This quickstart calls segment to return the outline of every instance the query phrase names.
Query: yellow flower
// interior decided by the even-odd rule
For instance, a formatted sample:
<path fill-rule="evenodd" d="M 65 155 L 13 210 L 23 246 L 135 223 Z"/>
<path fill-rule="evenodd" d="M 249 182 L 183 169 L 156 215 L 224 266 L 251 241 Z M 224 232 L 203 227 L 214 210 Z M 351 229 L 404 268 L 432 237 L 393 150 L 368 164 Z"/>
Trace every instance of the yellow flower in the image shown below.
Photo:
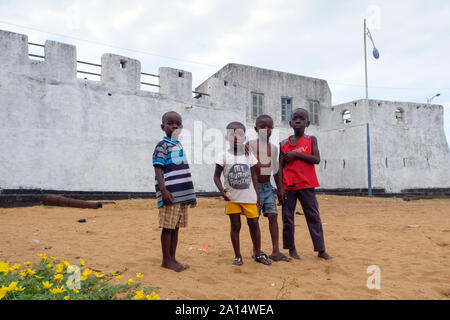
<path fill-rule="evenodd" d="M 13 267 L 14 270 L 18 269 L 22 266 L 19 264 L 14 264 Z"/>
<path fill-rule="evenodd" d="M 70 296 L 66 296 L 65 295 L 64 300 L 70 300 Z"/>
<path fill-rule="evenodd" d="M 62 287 L 58 287 L 48 290 L 53 294 L 57 294 L 62 293 L 67 291 L 64 288 L 64 286 L 60 286 Z"/>
<path fill-rule="evenodd" d="M 9 269 L 9 263 L 6 262 L 6 264 L 4 261 L 0 261 L 0 272 L 3 272 L 5 276 L 6 275 L 8 274 L 10 270 Z"/>
<path fill-rule="evenodd" d="M 23 270 L 22 271 L 21 270 L 19 274 L 23 277 L 26 277 L 28 273 L 26 272 L 28 271 Z"/>
<path fill-rule="evenodd" d="M 20 286 L 16 288 L 16 291 L 24 291 L 25 289 L 25 287 L 21 286 Z"/>
<path fill-rule="evenodd" d="M 143 291 L 144 290 L 139 290 L 141 291 L 137 291 L 135 297 L 134 295 L 134 299 L 140 300 L 144 299 L 145 295 Z"/>
<path fill-rule="evenodd" d="M 80 264 L 81 266 L 85 266 L 85 261 L 82 259 L 80 259 Z"/>
<path fill-rule="evenodd" d="M 53 287 L 53 283 L 51 283 L 48 281 L 42 281 L 42 285 L 43 285 L 45 289 L 51 289 L 49 288 Z"/>
<path fill-rule="evenodd" d="M 79 293 L 79 289 L 78 291 L 75 287 L 73 290 L 73 292 L 78 294 Z"/>
<path fill-rule="evenodd" d="M 65 259 L 60 260 L 61 264 L 62 263 L 67 267 L 71 266 L 70 265 L 70 263 L 69 262 L 64 260 Z"/>
<path fill-rule="evenodd" d="M 54 265 L 50 263 L 48 264 L 47 265 L 48 268 L 52 268 L 53 266 Z"/>
<path fill-rule="evenodd" d="M 64 276 L 61 274 L 55 274 L 54 277 L 55 280 L 57 280 L 61 282 L 62 281 Z"/>
<path fill-rule="evenodd" d="M 160 298 L 160 296 L 153 291 L 150 295 L 147 295 L 146 299 L 149 300 L 159 300 Z"/>
<path fill-rule="evenodd" d="M 142 278 L 144 276 L 140 273 L 136 273 L 136 277 L 138 278 Z"/>
<path fill-rule="evenodd" d="M 104 274 L 100 274 L 96 272 L 94 273 L 97 278 L 101 278 L 104 277 Z"/>
<path fill-rule="evenodd" d="M 30 276 L 35 274 L 36 272 L 33 270 L 28 268 L 27 271 L 27 272 Z"/>
<path fill-rule="evenodd" d="M 38 291 L 39 293 L 40 289 L 39 286 L 36 286 L 36 291 Z"/>
<path fill-rule="evenodd" d="M 119 280 L 123 278 L 123 276 L 121 275 L 119 275 L 115 277 Z"/>
<path fill-rule="evenodd" d="M 133 282 L 133 280 L 131 277 L 128 281 L 128 283 L 130 286 Z"/>
<path fill-rule="evenodd" d="M 60 264 L 57 264 L 56 267 L 56 273 L 63 273 L 64 271 L 64 265 Z"/>
<path fill-rule="evenodd" d="M 114 271 L 110 270 L 110 274 L 113 276 L 115 276 L 116 275 Z"/>
<path fill-rule="evenodd" d="M 25 262 L 24 264 L 27 265 L 31 265 L 33 263 L 29 262 Z"/>
<path fill-rule="evenodd" d="M 0 289 L 0 300 L 6 295 L 8 291 L 6 287 L 2 286 Z"/>
<path fill-rule="evenodd" d="M 81 281 L 83 281 L 87 280 L 88 277 L 84 275 L 83 274 L 80 278 Z"/>
<path fill-rule="evenodd" d="M 46 260 L 49 258 L 45 255 L 47 254 L 38 254 L 38 255 L 42 260 Z"/>
<path fill-rule="evenodd" d="M 87 270 L 83 271 L 83 275 L 86 276 L 90 275 L 92 272 L 93 271 L 89 269 L 85 269 Z"/>
<path fill-rule="evenodd" d="M 16 290 L 18 282 L 18 281 L 14 282 L 11 282 L 7 288 L 8 291 L 12 291 Z"/>
<path fill-rule="evenodd" d="M 55 260 L 56 260 L 56 258 L 52 256 L 50 256 L 50 259 Z"/>
<path fill-rule="evenodd" d="M 44 277 L 39 276 L 35 275 L 35 278 L 39 279 L 43 279 Z"/>

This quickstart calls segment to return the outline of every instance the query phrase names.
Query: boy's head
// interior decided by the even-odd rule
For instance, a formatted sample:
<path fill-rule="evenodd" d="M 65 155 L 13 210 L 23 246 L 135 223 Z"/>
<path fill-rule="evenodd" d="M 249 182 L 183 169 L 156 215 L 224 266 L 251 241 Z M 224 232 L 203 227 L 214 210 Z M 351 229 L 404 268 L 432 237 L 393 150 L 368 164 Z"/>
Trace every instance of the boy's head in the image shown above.
<path fill-rule="evenodd" d="M 174 111 L 170 111 L 165 113 L 162 117 L 162 121 L 161 128 L 166 134 L 169 138 L 171 138 L 178 139 L 179 134 L 181 133 L 181 129 L 183 128 L 181 115 Z"/>
<path fill-rule="evenodd" d="M 241 144 L 242 146 L 245 141 L 245 135 L 246 129 L 244 125 L 242 123 L 238 122 L 232 122 L 227 125 L 226 130 L 227 128 L 227 139 L 230 144 L 230 146 L 233 146 L 235 151 Z"/>
<path fill-rule="evenodd" d="M 272 133 L 273 125 L 273 119 L 268 115 L 260 115 L 256 120 L 255 124 L 255 128 L 254 128 L 260 138 L 265 139 L 269 139 Z"/>
<path fill-rule="evenodd" d="M 303 134 L 306 127 L 308 127 L 310 123 L 308 111 L 302 108 L 298 108 L 294 110 L 293 111 L 291 115 L 291 119 L 289 123 L 292 128 L 293 128 L 295 133 Z"/>

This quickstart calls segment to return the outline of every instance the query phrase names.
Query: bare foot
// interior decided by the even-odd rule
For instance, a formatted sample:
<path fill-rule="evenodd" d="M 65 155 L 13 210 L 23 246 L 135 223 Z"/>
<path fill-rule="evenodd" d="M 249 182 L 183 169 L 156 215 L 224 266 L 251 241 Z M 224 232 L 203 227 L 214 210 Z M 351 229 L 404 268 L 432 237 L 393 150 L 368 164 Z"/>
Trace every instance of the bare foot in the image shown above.
<path fill-rule="evenodd" d="M 319 258 L 322 258 L 326 260 L 333 259 L 333 257 L 329 255 L 328 254 L 326 251 L 320 251 L 318 255 Z"/>
<path fill-rule="evenodd" d="M 188 269 L 190 267 L 189 264 L 185 264 L 181 263 L 176 260 L 174 260 L 174 263 L 182 266 L 186 269 Z"/>
<path fill-rule="evenodd" d="M 174 263 L 175 262 L 170 262 L 168 263 L 164 263 L 160 266 L 164 268 L 165 268 L 178 272 L 180 272 L 186 269 L 183 265 Z"/>
<path fill-rule="evenodd" d="M 289 255 L 293 258 L 299 260 L 301 260 L 301 258 L 298 254 L 295 248 L 293 249 L 289 249 Z"/>

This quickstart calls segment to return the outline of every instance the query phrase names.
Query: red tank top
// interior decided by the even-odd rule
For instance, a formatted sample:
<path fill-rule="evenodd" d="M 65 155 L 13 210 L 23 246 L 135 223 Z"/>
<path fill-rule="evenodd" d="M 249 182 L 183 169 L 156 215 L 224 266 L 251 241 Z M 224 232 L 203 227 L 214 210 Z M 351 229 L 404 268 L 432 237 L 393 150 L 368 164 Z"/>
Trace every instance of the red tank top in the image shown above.
<path fill-rule="evenodd" d="M 314 164 L 308 163 L 299 159 L 293 159 L 283 168 L 283 186 L 285 190 L 295 190 L 318 187 L 319 183 L 317 178 Z M 280 142 L 281 153 L 285 154 L 291 151 L 299 152 L 308 155 L 312 155 L 312 147 L 311 149 L 312 142 L 311 137 L 307 135 L 303 135 L 299 140 L 295 146 L 290 143 L 290 137 Z"/>

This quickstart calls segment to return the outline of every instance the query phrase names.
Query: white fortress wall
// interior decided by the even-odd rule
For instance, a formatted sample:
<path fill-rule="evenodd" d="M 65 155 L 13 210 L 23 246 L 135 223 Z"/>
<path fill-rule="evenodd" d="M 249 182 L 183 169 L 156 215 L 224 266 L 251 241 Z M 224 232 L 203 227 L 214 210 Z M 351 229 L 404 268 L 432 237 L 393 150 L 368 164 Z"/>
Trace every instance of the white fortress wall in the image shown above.
<path fill-rule="evenodd" d="M 45 189 L 75 191 L 111 191 L 144 192 L 154 191 L 154 172 L 151 161 L 154 148 L 164 135 L 160 127 L 162 114 L 171 110 L 179 112 L 183 118 L 184 128 L 182 141 L 190 161 L 196 189 L 205 192 L 217 191 L 212 179 L 214 168 L 214 147 L 222 145 L 226 125 L 233 120 L 246 124 L 249 137 L 255 138 L 254 121 L 251 116 L 252 92 L 264 93 L 264 112 L 272 116 L 275 122 L 275 129 L 271 141 L 276 144 L 293 133 L 287 122 L 281 120 L 281 97 L 292 97 L 292 109 L 302 107 L 308 110 L 308 100 L 319 101 L 319 125 L 311 124 L 305 133 L 317 136 L 322 161 L 316 167 L 322 189 L 348 189 L 367 188 L 367 159 L 366 124 L 370 123 L 372 179 L 372 187 L 395 193 L 405 189 L 422 188 L 450 188 L 450 155 L 443 127 L 443 106 L 376 100 L 358 100 L 331 107 L 331 93 L 326 81 L 287 73 L 236 64 L 228 64 L 195 89 L 204 95 L 192 94 L 192 76 L 190 72 L 171 68 L 159 68 L 159 93 L 141 90 L 141 63 L 135 59 L 106 53 L 101 58 L 101 81 L 94 81 L 77 78 L 76 46 L 46 40 L 44 62 L 29 58 L 27 36 L 0 30 L 0 58 L 3 63 L 0 69 L 0 189 Z M 351 122 L 344 123 L 342 116 L 345 110 L 351 111 Z M 402 111 L 400 120 L 396 113 L 397 109 Z"/>
<path fill-rule="evenodd" d="M 211 128 L 218 128 L 224 131 L 227 123 L 234 120 L 245 122 L 244 114 L 223 105 L 191 98 L 191 74 L 186 71 L 160 67 L 159 73 L 160 93 L 156 93 L 140 90 L 140 63 L 136 60 L 111 54 L 102 55 L 101 82 L 76 78 L 76 47 L 48 40 L 45 44 L 45 61 L 29 60 L 27 36 L 0 30 L 0 58 L 3 63 L 0 74 L 0 189 L 39 189 L 93 191 L 117 191 L 140 192 L 154 191 L 154 171 L 152 165 L 152 153 L 156 144 L 165 135 L 160 127 L 162 114 L 170 110 L 178 111 L 183 117 L 185 133 L 191 132 L 190 143 L 194 148 L 194 130 L 197 134 L 196 149 L 189 150 L 189 141 L 184 140 L 188 155 L 195 162 L 191 165 L 197 191 L 216 191 L 212 181 L 215 164 L 205 164 L 201 159 L 205 148 L 214 142 L 214 131 L 207 131 Z M 199 144 L 205 135 L 205 141 Z"/>
<path fill-rule="evenodd" d="M 388 192 L 398 192 L 404 189 L 425 188 L 450 188 L 450 154 L 443 127 L 443 107 L 439 105 L 430 105 L 418 103 L 370 100 L 369 106 L 371 129 L 371 134 L 373 185 L 386 188 Z"/>

